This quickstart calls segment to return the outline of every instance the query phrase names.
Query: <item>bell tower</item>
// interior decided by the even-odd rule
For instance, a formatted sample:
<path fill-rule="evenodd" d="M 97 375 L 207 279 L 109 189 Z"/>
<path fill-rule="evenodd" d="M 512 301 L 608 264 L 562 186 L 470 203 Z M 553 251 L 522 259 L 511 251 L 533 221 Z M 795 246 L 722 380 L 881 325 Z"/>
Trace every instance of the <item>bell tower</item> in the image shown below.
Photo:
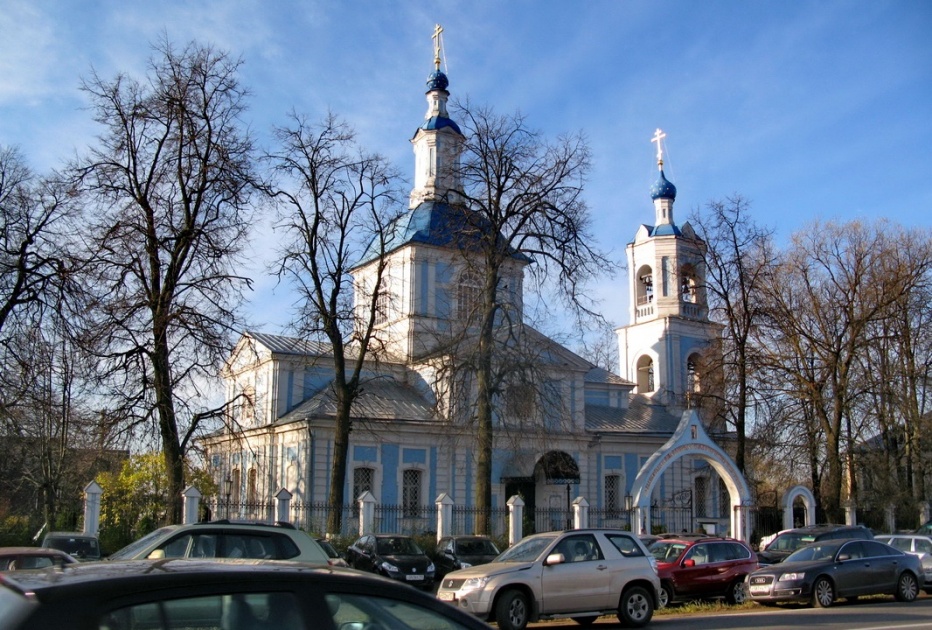
<path fill-rule="evenodd" d="M 651 141 L 657 144 L 658 177 L 650 191 L 655 213 L 654 225 L 641 225 L 626 249 L 629 273 L 629 325 L 617 329 L 621 374 L 636 384 L 636 393 L 647 395 L 675 410 L 689 408 L 694 394 L 700 393 L 709 379 L 710 353 L 717 352 L 721 327 L 708 319 L 708 308 L 706 300 L 704 259 L 705 245 L 688 222 L 678 227 L 673 216 L 676 188 L 665 176 L 663 168 L 663 140 L 667 135 L 657 129 Z"/>

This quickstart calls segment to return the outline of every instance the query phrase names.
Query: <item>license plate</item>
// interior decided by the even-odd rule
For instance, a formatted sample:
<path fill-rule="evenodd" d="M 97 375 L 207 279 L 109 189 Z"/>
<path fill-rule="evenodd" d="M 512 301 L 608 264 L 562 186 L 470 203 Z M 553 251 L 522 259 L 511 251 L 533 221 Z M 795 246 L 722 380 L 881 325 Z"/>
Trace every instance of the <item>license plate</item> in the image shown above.
<path fill-rule="evenodd" d="M 442 591 L 437 594 L 438 598 L 442 601 L 455 601 L 455 593 L 451 592 L 444 592 Z"/>
<path fill-rule="evenodd" d="M 749 592 L 753 594 L 765 594 L 769 592 L 769 585 L 749 585 Z"/>
<path fill-rule="evenodd" d="M 406 576 L 406 580 L 411 581 L 423 581 L 424 579 L 424 575 L 418 574 L 414 575 L 408 575 Z"/>

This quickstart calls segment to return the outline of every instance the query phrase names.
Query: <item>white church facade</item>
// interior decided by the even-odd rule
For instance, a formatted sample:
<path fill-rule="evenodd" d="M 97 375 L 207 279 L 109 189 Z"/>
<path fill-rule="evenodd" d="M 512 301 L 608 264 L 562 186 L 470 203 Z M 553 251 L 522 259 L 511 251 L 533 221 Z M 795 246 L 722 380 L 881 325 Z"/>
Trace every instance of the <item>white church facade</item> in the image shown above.
<path fill-rule="evenodd" d="M 715 350 L 721 329 L 709 320 L 703 291 L 702 244 L 688 224 L 679 226 L 672 220 L 676 189 L 663 175 L 661 132 L 657 132 L 659 179 L 652 189 L 655 225 L 641 225 L 627 248 L 631 305 L 628 325 L 617 330 L 621 374 L 608 372 L 530 327 L 520 325 L 521 341 L 534 352 L 548 403 L 536 414 L 522 412 L 520 388 L 512 388 L 496 400 L 491 503 L 501 509 L 514 494 L 524 498 L 526 518 L 536 531 L 565 527 L 571 501 L 583 496 L 591 508 L 590 524 L 646 530 L 680 531 L 699 527 L 747 538 L 749 531 L 741 508 L 749 502 L 747 485 L 727 454 L 708 437 L 707 428 L 690 406 L 690 396 L 701 388 L 703 358 Z M 456 384 L 445 367 L 458 359 L 444 350 L 443 339 L 463 321 L 466 307 L 477 291 L 468 256 L 452 237 L 463 214 L 453 206 L 460 186 L 455 174 L 463 134 L 447 113 L 448 81 L 438 62 L 427 83 L 428 113 L 414 135 L 415 175 L 408 211 L 393 227 L 392 239 L 383 255 L 387 266 L 386 304 L 379 312 L 377 331 L 383 350 L 371 363 L 353 411 L 344 495 L 352 500 L 368 490 L 379 504 L 394 506 L 412 522 L 432 511 L 435 500 L 444 493 L 459 506 L 473 506 L 476 480 L 476 430 L 455 403 Z M 249 517 L 248 511 L 286 490 L 304 510 L 327 501 L 334 447 L 333 365 L 329 346 L 290 337 L 247 331 L 221 371 L 231 409 L 228 427 L 201 440 L 229 517 Z M 515 253 L 506 269 L 507 300 L 514 320 L 521 321 L 524 257 Z M 375 260 L 369 255 L 352 272 L 359 302 L 373 281 Z M 298 523 L 313 530 L 316 519 L 296 517 Z"/>

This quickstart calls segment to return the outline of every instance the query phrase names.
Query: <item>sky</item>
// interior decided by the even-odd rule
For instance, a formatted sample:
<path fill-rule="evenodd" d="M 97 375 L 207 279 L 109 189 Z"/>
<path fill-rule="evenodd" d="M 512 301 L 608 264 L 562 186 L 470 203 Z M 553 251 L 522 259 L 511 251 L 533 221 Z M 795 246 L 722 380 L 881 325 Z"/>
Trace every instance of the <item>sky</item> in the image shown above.
<path fill-rule="evenodd" d="M 654 222 L 649 189 L 657 175 L 653 133 L 659 127 L 665 132 L 665 174 L 678 188 L 674 218 L 678 224 L 710 202 L 739 194 L 750 202 L 752 219 L 775 230 L 780 242 L 820 221 L 886 218 L 909 227 L 932 228 L 932 3 L 925 0 L 702 0 L 453 0 L 419 1 L 161 0 L 4 0 L 0 6 L 0 145 L 17 145 L 35 172 L 47 172 L 92 144 L 98 131 L 79 85 L 93 71 L 107 79 L 120 72 L 143 79 L 152 44 L 163 35 L 178 46 L 197 40 L 243 59 L 240 80 L 252 93 L 244 120 L 262 144 L 292 109 L 318 121 L 329 109 L 356 127 L 362 145 L 388 156 L 410 181 L 413 177 L 413 155 L 409 141 L 426 112 L 425 82 L 433 67 L 433 25 L 442 24 L 445 66 L 452 98 L 493 106 L 499 114 L 524 113 L 528 124 L 552 139 L 563 132 L 583 132 L 592 150 L 593 168 L 585 192 L 598 245 L 620 261 L 639 224 Z M 256 265 L 250 306 L 255 329 L 277 334 L 288 317 L 289 292 Z M 628 323 L 627 276 L 624 271 L 590 285 L 606 319 L 619 327 Z M 259 226 L 250 258 L 261 261 L 275 239 Z"/>

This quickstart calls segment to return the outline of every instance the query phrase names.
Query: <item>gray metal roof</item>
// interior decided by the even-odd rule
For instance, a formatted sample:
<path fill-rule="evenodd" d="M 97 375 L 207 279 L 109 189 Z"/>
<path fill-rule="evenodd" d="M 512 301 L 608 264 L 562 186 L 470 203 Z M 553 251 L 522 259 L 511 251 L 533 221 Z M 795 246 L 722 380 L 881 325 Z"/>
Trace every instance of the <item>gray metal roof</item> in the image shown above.
<path fill-rule="evenodd" d="M 599 405 L 587 404 L 585 408 L 586 424 L 586 431 L 605 433 L 632 433 L 673 434 L 678 426 L 681 418 L 671 413 L 662 405 L 655 403 L 645 396 L 641 395 L 635 395 L 630 399 L 628 409 L 623 409 Z"/>
<path fill-rule="evenodd" d="M 245 334 L 252 338 L 257 342 L 268 348 L 273 354 L 304 355 L 314 355 L 329 354 L 331 351 L 331 345 L 310 340 L 287 336 L 276 335 L 265 333 L 247 331 Z"/>
<path fill-rule="evenodd" d="M 361 394 L 353 404 L 351 416 L 355 419 L 369 419 L 432 422 L 437 420 L 433 405 L 412 387 L 389 377 L 380 377 L 361 384 Z M 286 424 L 311 418 L 334 417 L 336 413 L 336 403 L 332 387 L 329 383 L 323 389 L 277 420 L 275 424 Z"/>

